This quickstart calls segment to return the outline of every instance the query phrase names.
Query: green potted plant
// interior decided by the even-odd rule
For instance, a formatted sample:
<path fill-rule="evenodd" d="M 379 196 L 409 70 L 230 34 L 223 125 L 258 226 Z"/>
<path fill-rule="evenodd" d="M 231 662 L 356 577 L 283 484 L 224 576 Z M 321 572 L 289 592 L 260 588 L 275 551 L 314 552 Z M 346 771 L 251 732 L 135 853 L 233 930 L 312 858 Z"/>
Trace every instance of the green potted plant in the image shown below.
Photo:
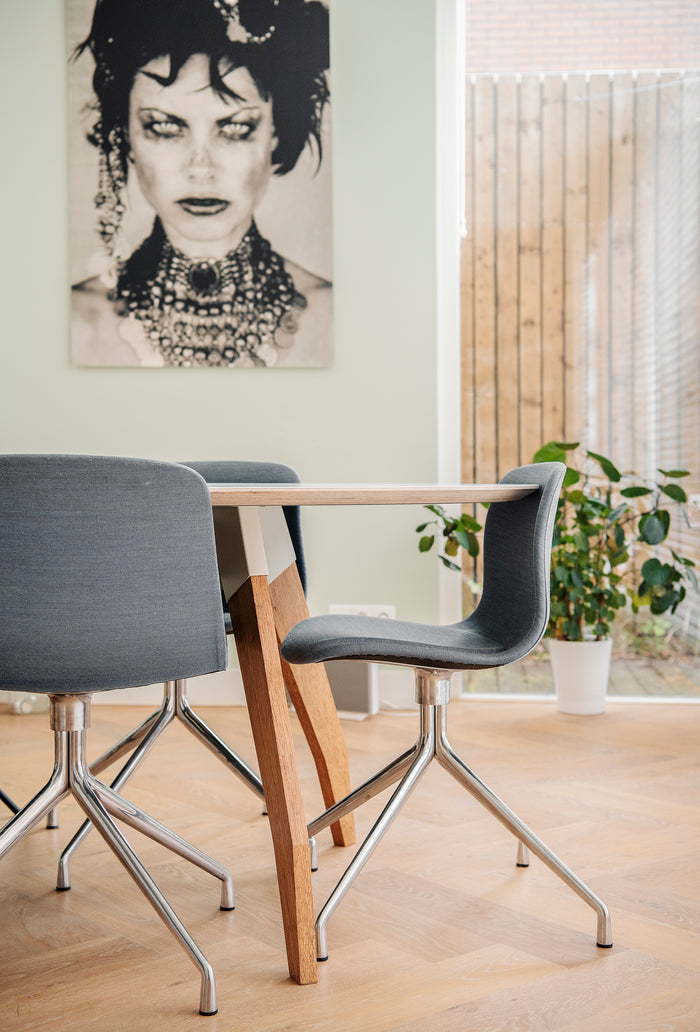
<path fill-rule="evenodd" d="M 550 587 L 551 605 L 547 634 L 559 707 L 563 712 L 598 713 L 604 710 L 612 645 L 611 628 L 617 614 L 629 603 L 634 613 L 647 606 L 653 615 L 673 614 L 685 598 L 688 584 L 698 591 L 693 562 L 666 545 L 661 557 L 653 551 L 666 542 L 674 519 L 685 518 L 686 492 L 678 481 L 689 475 L 686 469 L 660 469 L 650 482 L 633 473 L 624 474 L 605 456 L 579 447 L 578 443 L 549 442 L 535 454 L 533 462 L 559 460 L 567 465 L 554 528 Z"/>
<path fill-rule="evenodd" d="M 666 545 L 661 556 L 653 551 L 666 542 L 674 519 L 685 517 L 686 493 L 678 481 L 689 475 L 685 469 L 659 470 L 651 482 L 631 473 L 622 474 L 606 456 L 580 448 L 578 443 L 548 442 L 534 455 L 533 462 L 562 461 L 567 467 L 558 507 L 552 546 L 550 620 L 546 631 L 559 707 L 563 712 L 598 713 L 604 710 L 612 646 L 611 627 L 617 614 L 629 604 L 635 613 L 647 606 L 654 615 L 674 613 L 685 597 L 688 584 L 698 591 L 693 562 Z M 471 517 L 451 518 L 439 507 L 430 507 L 435 519 L 419 526 L 421 551 L 429 551 L 437 535 L 424 533 L 433 522 L 441 529 L 445 555 L 439 556 L 445 565 L 460 569 L 453 561 L 461 545 L 472 556 L 478 555 L 478 522 Z"/>

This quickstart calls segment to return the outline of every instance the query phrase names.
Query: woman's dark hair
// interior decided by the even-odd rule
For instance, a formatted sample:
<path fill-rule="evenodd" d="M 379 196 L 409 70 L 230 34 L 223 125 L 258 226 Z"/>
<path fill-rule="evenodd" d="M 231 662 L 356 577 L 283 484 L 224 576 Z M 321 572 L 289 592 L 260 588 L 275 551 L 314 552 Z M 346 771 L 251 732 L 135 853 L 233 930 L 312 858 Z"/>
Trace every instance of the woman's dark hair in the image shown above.
<path fill-rule="evenodd" d="M 129 99 L 136 72 L 154 58 L 170 57 L 170 73 L 162 85 L 170 85 L 191 55 L 201 53 L 209 56 L 211 85 L 221 96 L 231 93 L 222 80 L 222 74 L 235 67 L 246 67 L 264 99 L 271 99 L 277 146 L 271 158 L 278 176 L 292 170 L 307 142 L 315 141 L 321 158 L 320 121 L 329 93 L 325 74 L 329 66 L 328 10 L 320 0 L 239 0 L 240 21 L 249 36 L 267 37 L 263 42 L 232 42 L 227 35 L 228 22 L 211 0 L 97 0 L 89 36 L 76 48 L 76 56 L 89 49 L 95 61 L 93 86 L 97 101 L 97 119 L 88 139 L 104 153 L 113 177 L 126 178 L 129 149 L 128 132 Z"/>

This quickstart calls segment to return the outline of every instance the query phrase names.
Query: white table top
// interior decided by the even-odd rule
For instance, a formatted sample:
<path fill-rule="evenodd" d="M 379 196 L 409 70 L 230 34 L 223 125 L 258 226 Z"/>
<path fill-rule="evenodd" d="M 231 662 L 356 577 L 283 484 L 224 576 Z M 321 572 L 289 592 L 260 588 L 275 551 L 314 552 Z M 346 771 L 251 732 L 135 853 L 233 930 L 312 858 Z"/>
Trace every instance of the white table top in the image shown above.
<path fill-rule="evenodd" d="M 209 484 L 213 506 L 340 505 L 437 504 L 509 501 L 517 500 L 537 490 L 538 485 L 486 484 L 303 484 Z"/>

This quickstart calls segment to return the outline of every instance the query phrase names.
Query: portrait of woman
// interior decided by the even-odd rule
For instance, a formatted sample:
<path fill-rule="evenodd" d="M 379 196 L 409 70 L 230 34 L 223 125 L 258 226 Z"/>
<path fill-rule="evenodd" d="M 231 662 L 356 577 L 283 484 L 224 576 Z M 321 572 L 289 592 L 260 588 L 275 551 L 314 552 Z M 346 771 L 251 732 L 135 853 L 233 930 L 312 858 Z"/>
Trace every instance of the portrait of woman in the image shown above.
<path fill-rule="evenodd" d="M 93 366 L 230 367 L 327 366 L 332 355 L 332 288 L 330 280 L 330 193 L 328 185 L 328 151 L 324 115 L 328 102 L 328 9 L 316 0 L 68 0 L 68 34 L 86 26 L 71 42 L 71 66 L 89 65 L 89 95 L 76 114 L 80 127 L 72 136 L 91 156 L 72 163 L 71 239 L 82 261 L 74 259 L 72 297 L 72 363 Z M 297 174 L 297 185 L 269 201 L 277 182 Z M 71 104 L 77 103 L 78 91 L 71 89 Z"/>

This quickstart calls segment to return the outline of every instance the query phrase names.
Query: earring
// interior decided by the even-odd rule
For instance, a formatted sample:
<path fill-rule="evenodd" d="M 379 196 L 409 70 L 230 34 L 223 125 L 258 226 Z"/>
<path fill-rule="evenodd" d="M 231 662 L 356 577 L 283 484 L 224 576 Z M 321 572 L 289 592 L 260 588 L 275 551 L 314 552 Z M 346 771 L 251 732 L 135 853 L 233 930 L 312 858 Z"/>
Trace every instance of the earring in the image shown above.
<path fill-rule="evenodd" d="M 97 212 L 97 230 L 108 255 L 113 256 L 115 249 L 115 241 L 118 235 L 125 210 L 124 193 L 126 182 L 120 159 L 121 147 L 121 135 L 116 127 L 110 131 L 108 138 L 100 147 L 98 189 L 94 202 Z"/>

